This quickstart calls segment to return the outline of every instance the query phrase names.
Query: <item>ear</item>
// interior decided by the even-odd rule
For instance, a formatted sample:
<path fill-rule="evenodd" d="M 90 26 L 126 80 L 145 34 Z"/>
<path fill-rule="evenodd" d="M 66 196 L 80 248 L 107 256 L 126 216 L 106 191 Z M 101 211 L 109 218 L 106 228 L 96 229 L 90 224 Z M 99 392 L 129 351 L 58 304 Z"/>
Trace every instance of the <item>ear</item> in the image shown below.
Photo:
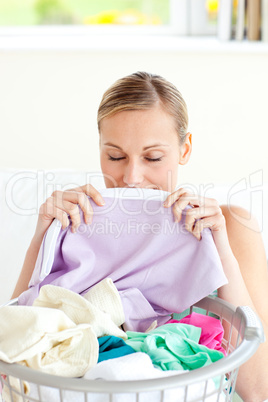
<path fill-rule="evenodd" d="M 189 131 L 186 135 L 186 138 L 184 144 L 181 146 L 180 151 L 180 157 L 179 164 L 183 165 L 187 163 L 190 157 L 192 150 L 192 135 Z"/>

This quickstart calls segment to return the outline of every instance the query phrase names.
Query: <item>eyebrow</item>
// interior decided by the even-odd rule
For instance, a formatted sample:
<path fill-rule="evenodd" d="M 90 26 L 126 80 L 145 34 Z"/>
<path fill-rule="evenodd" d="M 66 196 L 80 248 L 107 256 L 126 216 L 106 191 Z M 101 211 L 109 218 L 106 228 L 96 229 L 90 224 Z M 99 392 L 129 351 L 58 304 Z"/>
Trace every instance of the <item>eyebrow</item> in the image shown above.
<path fill-rule="evenodd" d="M 159 144 L 154 144 L 143 148 L 143 151 L 147 150 L 151 148 L 160 147 L 160 146 L 169 147 L 169 145 L 168 144 L 164 144 L 158 143 Z M 109 142 L 108 142 L 103 145 L 115 147 L 116 148 L 120 150 L 122 150 L 122 148 L 116 145 Z"/>

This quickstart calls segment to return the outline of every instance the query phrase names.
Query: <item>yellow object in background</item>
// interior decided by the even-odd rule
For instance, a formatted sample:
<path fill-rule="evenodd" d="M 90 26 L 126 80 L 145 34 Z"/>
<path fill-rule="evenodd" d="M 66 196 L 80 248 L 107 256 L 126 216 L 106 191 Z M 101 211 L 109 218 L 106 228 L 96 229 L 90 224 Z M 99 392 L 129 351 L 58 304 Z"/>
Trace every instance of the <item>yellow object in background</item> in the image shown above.
<path fill-rule="evenodd" d="M 114 24 L 117 22 L 115 22 L 118 18 L 120 14 L 120 11 L 116 10 L 110 10 L 108 11 L 104 11 L 92 16 L 85 17 L 84 22 L 86 24 Z"/>
<path fill-rule="evenodd" d="M 207 0 L 206 3 L 206 7 L 209 13 L 214 13 L 218 11 L 219 5 L 219 0 Z M 233 5 L 235 9 L 238 5 L 238 0 L 233 0 Z"/>
<path fill-rule="evenodd" d="M 121 11 L 115 10 L 111 10 L 103 11 L 95 15 L 89 16 L 84 19 L 84 24 L 106 24 L 127 25 L 159 25 L 162 23 L 160 18 L 157 16 L 153 16 L 149 17 L 137 10 L 131 9 L 129 10 Z"/>
<path fill-rule="evenodd" d="M 219 1 L 220 0 L 207 0 L 206 3 L 206 7 L 208 11 L 209 12 L 214 13 L 218 11 Z"/>

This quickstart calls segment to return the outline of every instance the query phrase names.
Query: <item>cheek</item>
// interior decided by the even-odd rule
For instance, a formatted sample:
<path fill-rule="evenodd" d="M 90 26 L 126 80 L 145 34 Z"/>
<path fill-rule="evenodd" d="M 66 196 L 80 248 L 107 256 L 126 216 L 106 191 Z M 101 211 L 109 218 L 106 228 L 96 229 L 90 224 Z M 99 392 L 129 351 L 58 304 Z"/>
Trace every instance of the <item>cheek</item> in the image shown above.
<path fill-rule="evenodd" d="M 165 176 L 168 174 L 177 174 L 178 166 L 178 165 L 177 161 L 173 160 L 168 160 L 165 164 L 159 167 L 159 169 L 156 169 L 156 172 L 158 175 Z"/>
<path fill-rule="evenodd" d="M 112 162 L 108 160 L 106 156 L 105 157 L 101 157 L 100 161 L 101 165 L 101 168 L 103 175 L 109 178 L 109 176 L 114 179 L 118 179 L 121 175 L 121 170 L 119 164 L 116 162 Z"/>
<path fill-rule="evenodd" d="M 174 191 L 175 186 L 176 188 L 178 173 L 178 163 L 172 162 L 174 163 L 170 162 L 169 163 L 159 169 L 158 168 L 155 172 L 154 179 L 161 185 L 162 189 L 170 192 Z"/>
<path fill-rule="evenodd" d="M 111 162 L 106 159 L 107 158 L 103 159 L 101 157 L 101 165 L 102 175 L 103 173 L 106 188 L 111 188 L 118 187 L 119 180 L 118 169 L 117 171 L 111 163 Z"/>

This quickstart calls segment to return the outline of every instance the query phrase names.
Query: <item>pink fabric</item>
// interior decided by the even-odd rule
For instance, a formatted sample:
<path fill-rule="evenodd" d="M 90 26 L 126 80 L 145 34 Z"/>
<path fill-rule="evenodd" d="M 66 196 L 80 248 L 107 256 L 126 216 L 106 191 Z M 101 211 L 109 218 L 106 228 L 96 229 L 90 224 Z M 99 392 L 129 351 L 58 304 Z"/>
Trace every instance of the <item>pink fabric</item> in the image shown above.
<path fill-rule="evenodd" d="M 173 319 L 170 320 L 166 323 L 180 323 L 192 325 L 201 328 L 201 334 L 200 338 L 199 343 L 208 347 L 208 348 L 220 351 L 226 356 L 226 351 L 221 345 L 223 338 L 224 331 L 221 322 L 216 318 L 197 313 L 193 312 L 193 313 L 189 315 L 178 321 Z"/>

